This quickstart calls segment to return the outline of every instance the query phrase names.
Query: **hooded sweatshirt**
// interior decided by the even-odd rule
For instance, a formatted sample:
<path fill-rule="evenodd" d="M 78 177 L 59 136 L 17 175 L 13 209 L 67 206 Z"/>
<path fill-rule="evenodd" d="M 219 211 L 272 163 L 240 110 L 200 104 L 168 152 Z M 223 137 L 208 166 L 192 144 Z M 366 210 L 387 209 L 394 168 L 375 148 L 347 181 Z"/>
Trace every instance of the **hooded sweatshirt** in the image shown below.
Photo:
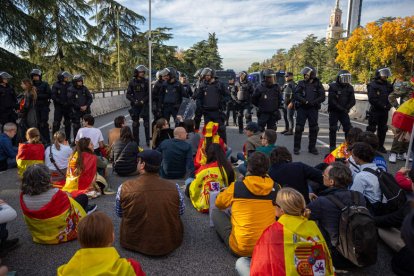
<path fill-rule="evenodd" d="M 273 191 L 276 196 L 273 180 L 269 177 L 251 176 L 246 176 L 242 182 L 236 182 L 232 184 L 225 190 L 219 194 L 216 200 L 216 204 L 217 208 L 222 209 L 232 206 L 231 217 L 232 229 L 229 241 L 230 249 L 239 256 L 251 256 L 256 242 L 259 238 L 264 230 L 275 221 L 275 209 L 272 203 L 271 194 Z M 245 187 L 248 191 L 243 191 Z"/>

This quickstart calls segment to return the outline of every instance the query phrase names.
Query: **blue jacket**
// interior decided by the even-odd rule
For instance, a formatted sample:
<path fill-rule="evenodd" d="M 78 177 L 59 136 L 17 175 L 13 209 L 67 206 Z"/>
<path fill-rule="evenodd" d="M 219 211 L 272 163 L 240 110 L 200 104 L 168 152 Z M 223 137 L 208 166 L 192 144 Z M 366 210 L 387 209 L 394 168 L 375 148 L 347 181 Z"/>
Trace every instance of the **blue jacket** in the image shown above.
<path fill-rule="evenodd" d="M 15 159 L 18 152 L 18 149 L 12 145 L 12 141 L 5 133 L 1 133 L 0 136 L 0 161 L 3 161 L 9 158 L 13 159 L 14 157 Z"/>
<path fill-rule="evenodd" d="M 168 139 L 163 141 L 157 149 L 162 155 L 162 162 L 160 172 L 161 177 L 169 179 L 176 179 L 183 178 L 187 173 L 193 175 L 194 171 L 194 165 L 193 161 L 192 148 L 190 144 L 185 141 L 180 140 L 173 138 L 175 139 Z"/>

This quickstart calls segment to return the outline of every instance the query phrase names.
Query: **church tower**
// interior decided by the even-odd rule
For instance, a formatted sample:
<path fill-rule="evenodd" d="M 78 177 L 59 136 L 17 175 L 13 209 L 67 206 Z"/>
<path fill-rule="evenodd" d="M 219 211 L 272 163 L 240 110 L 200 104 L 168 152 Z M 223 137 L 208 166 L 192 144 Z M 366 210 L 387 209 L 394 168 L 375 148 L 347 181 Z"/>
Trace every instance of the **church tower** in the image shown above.
<path fill-rule="evenodd" d="M 327 42 L 333 38 L 334 39 L 338 39 L 342 38 L 343 29 L 342 18 L 342 11 L 339 6 L 339 0 L 336 0 L 336 5 L 334 9 L 333 9 L 331 13 L 329 25 L 327 29 L 327 31 L 326 38 Z"/>

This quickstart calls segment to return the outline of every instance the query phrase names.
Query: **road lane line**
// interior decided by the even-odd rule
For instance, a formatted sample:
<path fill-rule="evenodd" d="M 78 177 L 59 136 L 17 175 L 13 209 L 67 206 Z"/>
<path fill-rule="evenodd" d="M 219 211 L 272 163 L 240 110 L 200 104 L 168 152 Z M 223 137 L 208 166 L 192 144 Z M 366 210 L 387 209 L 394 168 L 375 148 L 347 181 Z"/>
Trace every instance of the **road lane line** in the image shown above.
<path fill-rule="evenodd" d="M 98 129 L 102 129 L 114 123 L 113 120 L 112 121 L 99 127 L 98 128 Z M 126 114 L 125 117 L 126 118 L 130 116 L 129 114 Z"/>

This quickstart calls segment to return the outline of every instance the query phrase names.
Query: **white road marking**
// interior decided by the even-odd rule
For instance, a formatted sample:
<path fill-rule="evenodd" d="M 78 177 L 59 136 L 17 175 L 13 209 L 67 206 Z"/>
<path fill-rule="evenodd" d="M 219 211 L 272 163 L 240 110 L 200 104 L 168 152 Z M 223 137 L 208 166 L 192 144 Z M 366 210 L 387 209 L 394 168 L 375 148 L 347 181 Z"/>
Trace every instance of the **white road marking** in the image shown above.
<path fill-rule="evenodd" d="M 99 127 L 98 128 L 98 129 L 102 129 L 114 123 L 113 122 L 112 120 L 111 122 L 110 122 Z M 130 116 L 129 114 L 126 114 L 125 117 L 126 118 Z"/>

